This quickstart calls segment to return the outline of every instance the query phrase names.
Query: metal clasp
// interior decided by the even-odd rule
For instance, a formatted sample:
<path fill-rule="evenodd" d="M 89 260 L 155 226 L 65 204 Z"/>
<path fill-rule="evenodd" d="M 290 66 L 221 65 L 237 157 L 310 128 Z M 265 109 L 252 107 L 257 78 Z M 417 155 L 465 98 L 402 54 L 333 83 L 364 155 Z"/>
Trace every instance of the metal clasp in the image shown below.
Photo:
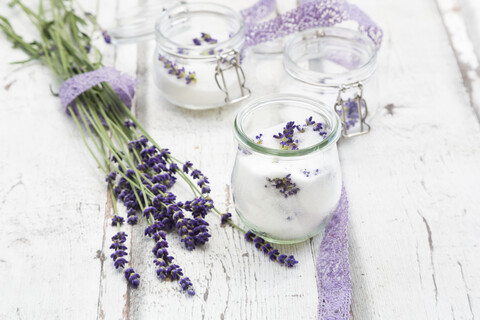
<path fill-rule="evenodd" d="M 341 118 L 342 124 L 342 137 L 349 138 L 365 134 L 370 132 L 371 128 L 369 124 L 365 121 L 368 114 L 367 104 L 363 96 L 363 86 L 361 82 L 358 82 L 348 86 L 342 85 L 339 90 L 336 103 L 334 108 Z M 354 98 L 345 100 L 342 95 L 349 90 L 356 90 Z M 352 130 L 352 128 L 356 127 L 357 121 L 360 125 L 359 131 Z"/>
<path fill-rule="evenodd" d="M 226 104 L 232 104 L 248 98 L 252 92 L 245 85 L 245 77 L 244 72 L 240 65 L 240 56 L 239 52 L 235 50 L 232 50 L 228 52 L 221 55 L 217 56 L 217 65 L 215 71 L 215 79 L 218 86 L 226 95 L 225 100 Z M 240 96 L 235 98 L 231 98 L 232 92 L 231 94 L 232 88 L 227 87 L 227 82 L 225 76 L 225 72 L 231 69 L 235 69 L 236 77 L 238 81 Z"/>

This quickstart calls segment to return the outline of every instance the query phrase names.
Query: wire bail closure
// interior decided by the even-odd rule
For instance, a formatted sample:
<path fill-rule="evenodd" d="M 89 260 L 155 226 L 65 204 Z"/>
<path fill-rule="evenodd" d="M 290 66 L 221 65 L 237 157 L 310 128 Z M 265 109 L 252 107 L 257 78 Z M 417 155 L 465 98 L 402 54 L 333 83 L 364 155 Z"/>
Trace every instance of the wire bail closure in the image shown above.
<path fill-rule="evenodd" d="M 217 65 L 215 71 L 215 79 L 219 89 L 225 93 L 225 104 L 232 104 L 243 100 L 249 97 L 252 91 L 245 86 L 245 75 L 243 70 L 240 65 L 240 56 L 239 52 L 235 50 L 230 51 L 225 53 L 217 56 Z M 237 79 L 240 92 L 240 96 L 236 98 L 231 98 L 231 93 L 227 85 L 225 77 L 225 72 L 231 69 L 235 69 Z"/>
<path fill-rule="evenodd" d="M 336 103 L 334 107 L 335 111 L 339 114 L 342 122 L 342 137 L 349 138 L 369 133 L 371 129 L 370 125 L 365 121 L 368 115 L 368 111 L 367 104 L 363 96 L 363 85 L 361 82 L 357 82 L 351 85 L 342 85 L 339 90 Z M 350 129 L 355 126 L 351 124 L 347 118 L 347 114 L 351 113 L 352 103 L 355 104 L 359 122 L 360 126 L 359 132 Z M 357 90 L 353 99 L 344 100 L 342 96 L 346 91 L 351 89 Z"/>

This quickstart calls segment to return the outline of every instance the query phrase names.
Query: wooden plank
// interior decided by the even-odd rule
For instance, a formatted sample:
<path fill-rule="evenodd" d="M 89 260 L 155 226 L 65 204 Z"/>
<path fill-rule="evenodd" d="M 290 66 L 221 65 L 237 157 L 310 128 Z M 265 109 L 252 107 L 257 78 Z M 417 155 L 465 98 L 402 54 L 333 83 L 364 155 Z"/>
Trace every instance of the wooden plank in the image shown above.
<path fill-rule="evenodd" d="M 59 90 L 50 72 L 45 66 L 35 63 L 31 63 L 21 67 L 9 65 L 8 62 L 24 59 L 25 55 L 9 45 L 2 33 L 0 37 L 1 76 L 0 97 L 0 115 L 3 124 L 0 128 L 2 155 L 0 159 L 0 211 L 3 227 L 0 236 L 0 265 L 4 275 L 0 281 L 1 300 L 0 305 L 0 319 L 70 319 L 95 318 L 97 302 L 102 228 L 104 219 L 105 187 L 102 183 L 103 175 L 85 148 L 75 124 L 61 109 L 59 100 L 49 92 L 49 84 L 54 91 Z M 0 11 L 11 19 L 15 27 L 29 39 L 35 33 L 18 10 L 8 8 L 6 2 L 1 2 Z"/>
<path fill-rule="evenodd" d="M 474 109 L 480 122 L 480 67 L 478 54 L 480 51 L 480 37 L 478 36 L 480 29 L 477 19 L 480 14 L 480 5 L 476 1 L 437 0 L 438 8 L 442 17 L 445 29 L 448 35 L 450 44 L 454 52 L 463 80 L 463 82 L 469 96 L 470 104 Z"/>
<path fill-rule="evenodd" d="M 105 196 L 106 200 L 105 217 L 103 228 L 103 238 L 101 255 L 104 259 L 101 266 L 100 273 L 97 313 L 97 319 L 129 319 L 130 295 L 130 290 L 121 270 L 115 269 L 111 258 L 112 250 L 110 249 L 111 239 L 117 232 L 117 228 L 111 226 L 111 220 L 114 214 L 111 202 L 106 193 Z M 100 42 L 101 49 L 104 56 L 103 62 L 105 66 L 113 66 L 122 72 L 135 76 L 137 63 L 136 58 L 136 54 L 137 48 L 136 44 L 128 45 L 110 45 Z M 123 11 L 126 6 L 131 7 L 131 3 L 113 0 L 107 1 L 99 1 L 99 13 L 98 20 L 101 25 L 108 29 L 112 27 L 116 24 L 115 18 L 118 13 Z M 126 259 L 133 263 L 134 257 L 134 251 L 131 244 L 132 239 L 131 226 L 126 224 L 121 229 L 128 234 L 127 246 L 129 255 Z M 123 205 L 117 204 L 120 214 L 126 218 L 126 211 Z"/>
<path fill-rule="evenodd" d="M 459 69 L 434 1 L 386 1 L 374 4 L 367 1 L 357 1 L 359 5 L 374 17 L 386 32 L 379 58 L 379 66 L 375 78 L 378 100 L 369 101 L 373 111 L 371 119 L 373 130 L 368 136 L 340 143 L 341 158 L 346 185 L 349 192 L 351 208 L 350 239 L 350 258 L 353 281 L 353 314 L 355 319 L 472 319 L 478 316 L 479 276 L 469 270 L 478 270 L 480 262 L 473 253 L 478 251 L 478 239 L 476 230 L 480 222 L 478 189 L 474 187 L 480 175 L 478 164 L 480 146 L 478 122 L 470 105 Z"/>

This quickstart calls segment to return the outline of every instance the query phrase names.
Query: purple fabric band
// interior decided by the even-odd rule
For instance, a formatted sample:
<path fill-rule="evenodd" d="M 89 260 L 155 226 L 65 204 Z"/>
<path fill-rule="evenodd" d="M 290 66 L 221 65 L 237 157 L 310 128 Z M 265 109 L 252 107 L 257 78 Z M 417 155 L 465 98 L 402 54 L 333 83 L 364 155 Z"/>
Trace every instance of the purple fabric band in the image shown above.
<path fill-rule="evenodd" d="M 369 37 L 374 42 L 377 49 L 380 47 L 383 35 L 382 30 L 362 11 L 358 7 L 343 0 L 303 0 L 302 4 L 284 14 L 267 21 L 261 22 L 257 22 L 265 17 L 275 9 L 275 0 L 262 0 L 253 6 L 241 12 L 246 22 L 246 46 L 252 46 L 277 39 L 293 33 L 317 27 L 326 27 L 333 26 L 344 21 L 350 20 L 358 22 L 358 29 Z"/>
<path fill-rule="evenodd" d="M 136 84 L 136 80 L 129 75 L 120 73 L 119 71 L 112 67 L 105 67 L 92 71 L 76 75 L 62 83 L 59 90 L 59 96 L 61 100 L 61 104 L 68 114 L 68 105 L 71 105 L 76 112 L 76 108 L 74 101 L 80 94 L 103 82 L 108 82 L 112 87 L 116 93 L 127 107 L 131 108 L 133 96 L 134 96 L 134 88 Z"/>
<path fill-rule="evenodd" d="M 351 290 L 350 271 L 348 257 L 348 237 L 347 233 L 348 217 L 348 198 L 344 187 L 343 187 L 340 201 L 329 224 L 326 227 L 317 260 L 318 284 L 319 296 L 318 315 L 318 319 L 327 320 L 346 320 L 350 318 L 350 307 L 352 291 Z"/>

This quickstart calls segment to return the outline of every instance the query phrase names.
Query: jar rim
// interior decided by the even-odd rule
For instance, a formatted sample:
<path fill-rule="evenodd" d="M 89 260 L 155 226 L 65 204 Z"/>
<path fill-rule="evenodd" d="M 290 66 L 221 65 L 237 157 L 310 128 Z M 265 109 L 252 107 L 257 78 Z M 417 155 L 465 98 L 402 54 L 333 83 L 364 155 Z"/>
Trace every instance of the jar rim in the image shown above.
<path fill-rule="evenodd" d="M 161 14 L 156 21 L 155 26 L 156 41 L 162 48 L 165 51 L 172 56 L 185 59 L 210 60 L 213 58 L 218 59 L 219 53 L 209 54 L 204 53 L 214 49 L 229 49 L 223 51 L 229 51 L 233 49 L 239 50 L 243 45 L 245 39 L 244 35 L 245 31 L 245 24 L 243 18 L 239 12 L 227 6 L 220 4 L 208 2 L 196 2 L 192 3 L 181 3 L 166 10 Z M 214 44 L 208 44 L 200 46 L 193 44 L 182 44 L 174 41 L 165 35 L 161 29 L 162 24 L 174 15 L 185 13 L 192 14 L 207 11 L 223 14 L 225 17 L 229 16 L 233 17 L 238 25 L 237 29 L 230 38 Z M 176 50 L 180 47 L 192 53 L 191 55 L 181 53 Z"/>
<path fill-rule="evenodd" d="M 318 151 L 324 150 L 337 142 L 341 134 L 341 122 L 339 116 L 323 102 L 314 100 L 304 96 L 295 94 L 271 94 L 258 99 L 251 102 L 239 111 L 236 116 L 234 122 L 234 132 L 238 141 L 251 150 L 261 154 L 285 157 L 296 157 L 306 155 Z M 289 102 L 298 104 L 298 107 L 310 107 L 331 121 L 330 130 L 325 138 L 318 143 L 305 148 L 294 150 L 286 150 L 269 148 L 256 143 L 249 138 L 245 132 L 242 124 L 244 119 L 252 112 L 264 106 L 280 102 Z"/>
<path fill-rule="evenodd" d="M 347 86 L 365 81 L 374 73 L 376 68 L 377 50 L 372 40 L 364 34 L 358 31 L 342 27 L 323 27 L 304 31 L 293 36 L 285 45 L 283 55 L 283 60 L 285 69 L 288 74 L 297 80 L 313 85 L 323 87 L 338 87 Z M 329 73 L 314 71 L 303 67 L 298 64 L 292 56 L 292 51 L 304 42 L 314 39 L 335 39 L 333 38 L 341 39 L 362 46 L 369 55 L 367 61 L 360 66 L 341 73 Z"/>

